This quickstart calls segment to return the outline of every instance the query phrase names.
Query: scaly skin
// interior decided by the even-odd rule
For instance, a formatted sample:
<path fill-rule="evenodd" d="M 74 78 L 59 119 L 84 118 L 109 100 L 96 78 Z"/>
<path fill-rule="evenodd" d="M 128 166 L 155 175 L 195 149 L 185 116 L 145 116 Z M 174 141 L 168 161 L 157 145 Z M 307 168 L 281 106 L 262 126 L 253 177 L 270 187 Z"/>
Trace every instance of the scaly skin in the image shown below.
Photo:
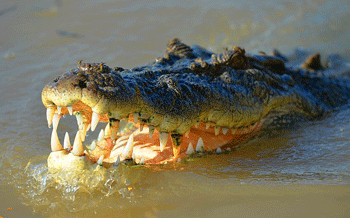
<path fill-rule="evenodd" d="M 78 68 L 64 74 L 45 86 L 42 92 L 42 100 L 47 110 L 48 124 L 54 123 L 51 144 L 52 151 L 48 160 L 51 172 L 64 170 L 83 169 L 96 162 L 106 165 L 126 159 L 132 159 L 136 163 L 157 164 L 176 160 L 192 153 L 189 143 L 198 151 L 220 151 L 239 144 L 259 131 L 264 123 L 272 118 L 286 115 L 313 118 L 322 116 L 325 112 L 348 102 L 350 91 L 347 80 L 338 80 L 318 75 L 309 71 L 320 70 L 319 57 L 311 58 L 298 69 L 294 67 L 286 67 L 285 58 L 277 52 L 273 55 L 246 55 L 243 49 L 236 47 L 232 50 L 227 50 L 221 55 L 214 54 L 198 46 L 187 46 L 175 38 L 169 44 L 165 56 L 148 65 L 131 69 L 110 68 L 102 63 L 98 64 L 79 63 Z M 78 116 L 79 133 L 72 151 L 69 145 L 62 147 L 57 137 L 56 124 L 61 116 L 68 113 L 71 106 L 73 114 Z M 94 129 L 98 120 L 109 123 L 97 142 L 89 150 L 84 152 L 82 143 L 85 139 L 85 135 L 90 126 Z M 124 130 L 125 121 L 136 121 L 135 125 Z M 148 135 L 155 130 L 152 138 Z"/>

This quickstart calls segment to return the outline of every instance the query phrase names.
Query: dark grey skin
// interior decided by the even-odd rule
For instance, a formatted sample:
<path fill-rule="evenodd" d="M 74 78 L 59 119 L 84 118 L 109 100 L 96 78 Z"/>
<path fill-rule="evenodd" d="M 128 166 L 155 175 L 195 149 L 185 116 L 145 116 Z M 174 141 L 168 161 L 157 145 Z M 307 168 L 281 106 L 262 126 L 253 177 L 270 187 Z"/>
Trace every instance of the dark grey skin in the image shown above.
<path fill-rule="evenodd" d="M 348 103 L 350 96 L 350 84 L 348 78 L 332 78 L 321 75 L 323 68 L 316 69 L 312 67 L 320 65 L 304 63 L 303 68 L 291 66 L 286 62 L 286 58 L 278 53 L 270 56 L 264 54 L 258 55 L 246 55 L 244 50 L 236 47 L 232 50 L 226 50 L 223 54 L 217 55 L 198 46 L 187 46 L 175 38 L 169 44 L 165 56 L 148 65 L 131 69 L 116 68 L 112 69 L 103 64 L 92 64 L 80 63 L 77 69 L 64 74 L 45 86 L 42 93 L 42 101 L 47 108 L 57 106 L 65 107 L 74 105 L 78 100 L 91 108 L 93 112 L 101 115 L 106 114 L 111 122 L 126 118 L 131 114 L 138 114 L 140 123 L 155 127 L 160 132 L 171 133 L 175 140 L 187 132 L 197 123 L 208 123 L 221 128 L 233 129 L 250 127 L 258 122 L 263 122 L 271 117 L 289 115 L 316 118 L 335 108 Z"/>

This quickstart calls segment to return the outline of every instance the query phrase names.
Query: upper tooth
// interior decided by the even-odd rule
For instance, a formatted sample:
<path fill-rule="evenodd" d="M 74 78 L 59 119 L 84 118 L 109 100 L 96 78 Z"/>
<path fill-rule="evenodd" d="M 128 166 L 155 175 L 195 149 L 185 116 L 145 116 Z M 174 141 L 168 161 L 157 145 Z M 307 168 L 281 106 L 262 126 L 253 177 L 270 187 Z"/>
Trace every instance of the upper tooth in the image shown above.
<path fill-rule="evenodd" d="M 220 131 L 221 127 L 220 129 L 220 126 L 215 126 L 214 131 L 215 129 L 215 135 L 218 135 Z"/>
<path fill-rule="evenodd" d="M 192 143 L 190 142 L 188 146 L 187 151 L 186 150 L 185 154 L 190 155 L 194 153 L 194 151 Z"/>
<path fill-rule="evenodd" d="M 134 123 L 137 123 L 139 117 L 139 113 L 133 113 Z"/>
<path fill-rule="evenodd" d="M 121 119 L 119 125 L 119 129 L 118 130 L 119 132 L 123 131 L 127 123 L 126 123 L 125 119 Z"/>
<path fill-rule="evenodd" d="M 53 128 L 56 129 L 57 129 L 60 118 L 60 115 L 56 113 L 53 115 Z"/>
<path fill-rule="evenodd" d="M 144 127 L 144 124 L 140 124 L 140 132 L 142 132 Z"/>
<path fill-rule="evenodd" d="M 51 108 L 47 108 L 46 114 L 47 118 L 48 126 L 50 128 L 52 124 L 54 113 L 54 109 L 50 107 Z"/>
<path fill-rule="evenodd" d="M 152 138 L 153 133 L 155 129 L 155 127 L 153 126 L 149 126 L 149 138 Z"/>
<path fill-rule="evenodd" d="M 221 147 L 217 148 L 216 152 L 217 154 L 221 154 L 222 152 L 221 148 L 219 148 Z"/>
<path fill-rule="evenodd" d="M 71 149 L 71 145 L 69 136 L 68 132 L 65 133 L 64 144 L 64 149 L 68 150 L 69 152 Z"/>
<path fill-rule="evenodd" d="M 195 124 L 195 128 L 198 128 L 199 126 L 199 122 L 196 122 Z"/>
<path fill-rule="evenodd" d="M 101 155 L 97 162 L 98 165 L 103 165 L 103 163 L 104 155 Z"/>
<path fill-rule="evenodd" d="M 129 159 L 132 158 L 133 153 L 133 149 L 134 143 L 133 134 L 131 134 L 125 147 L 123 153 L 123 155 L 125 159 Z"/>
<path fill-rule="evenodd" d="M 76 114 L 77 123 L 79 127 L 80 128 L 83 123 L 83 116 L 79 113 Z"/>
<path fill-rule="evenodd" d="M 160 132 L 159 134 L 160 144 L 160 151 L 162 152 L 164 149 L 167 143 L 168 139 L 168 137 L 169 133 L 164 132 Z"/>
<path fill-rule="evenodd" d="M 202 138 L 199 138 L 196 146 L 196 150 L 197 152 L 201 152 L 204 151 L 204 144 Z"/>
<path fill-rule="evenodd" d="M 95 112 L 94 111 L 92 115 L 91 126 L 91 131 L 94 131 L 99 121 L 99 114 L 98 114 Z"/>
<path fill-rule="evenodd" d="M 228 129 L 227 128 L 223 128 L 222 131 L 224 135 L 226 135 L 228 131 Z"/>
<path fill-rule="evenodd" d="M 57 106 L 57 113 L 60 114 L 61 114 L 61 107 L 59 106 Z"/>
<path fill-rule="evenodd" d="M 51 149 L 54 153 L 54 151 L 59 151 L 63 150 L 62 146 L 58 138 L 57 132 L 56 129 L 54 129 L 52 130 L 51 141 Z"/>
<path fill-rule="evenodd" d="M 206 129 L 209 129 L 210 125 L 210 123 L 206 123 Z"/>
<path fill-rule="evenodd" d="M 185 133 L 185 137 L 188 138 L 189 138 L 189 135 L 190 131 L 189 131 Z"/>
<path fill-rule="evenodd" d="M 73 115 L 73 107 L 71 106 L 67 106 L 68 111 L 70 115 Z"/>
<path fill-rule="evenodd" d="M 80 133 L 78 130 L 73 144 L 73 148 L 71 153 L 76 156 L 80 156 L 84 155 L 84 151 L 83 146 L 80 135 Z"/>

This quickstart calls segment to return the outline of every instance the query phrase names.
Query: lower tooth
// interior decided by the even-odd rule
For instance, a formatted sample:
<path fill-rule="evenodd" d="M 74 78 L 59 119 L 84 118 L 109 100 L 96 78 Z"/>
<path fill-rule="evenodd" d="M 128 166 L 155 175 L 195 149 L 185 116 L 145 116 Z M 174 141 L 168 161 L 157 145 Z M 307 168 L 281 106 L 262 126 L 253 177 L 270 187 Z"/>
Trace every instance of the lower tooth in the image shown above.
<path fill-rule="evenodd" d="M 222 131 L 224 135 L 226 135 L 228 131 L 228 129 L 227 128 L 223 128 Z"/>
<path fill-rule="evenodd" d="M 145 161 L 144 157 L 142 157 L 139 164 L 142 165 L 146 164 L 145 163 Z"/>
<path fill-rule="evenodd" d="M 186 155 L 190 155 L 194 153 L 194 151 L 192 143 L 190 142 L 188 146 L 187 151 L 185 153 Z"/>
<path fill-rule="evenodd" d="M 97 164 L 102 166 L 103 164 L 104 155 L 101 155 L 97 162 Z"/>
<path fill-rule="evenodd" d="M 120 164 L 120 157 L 119 155 L 116 161 L 116 162 L 112 165 L 117 166 Z"/>
<path fill-rule="evenodd" d="M 51 141 L 51 149 L 53 152 L 58 151 L 59 151 L 63 150 L 62 146 L 58 138 L 57 131 L 58 130 L 54 129 L 52 130 Z"/>
<path fill-rule="evenodd" d="M 68 132 L 65 133 L 64 144 L 64 149 L 68 151 L 72 150 L 71 149 L 71 145 L 69 136 Z"/>
<path fill-rule="evenodd" d="M 104 139 L 104 131 L 102 128 L 98 136 L 98 139 L 96 140 L 101 141 Z"/>
<path fill-rule="evenodd" d="M 131 134 L 125 147 L 123 153 L 123 155 L 125 159 L 129 159 L 132 158 L 133 153 L 133 149 L 134 143 L 133 134 Z"/>
<path fill-rule="evenodd" d="M 80 135 L 80 133 L 81 132 L 77 131 L 77 134 L 76 134 L 74 142 L 72 151 L 71 153 L 76 156 L 80 156 L 84 155 L 84 151 L 83 146 Z"/>
<path fill-rule="evenodd" d="M 196 151 L 199 152 L 203 152 L 204 150 L 204 144 L 202 138 L 199 138 L 196 146 Z"/>
<path fill-rule="evenodd" d="M 110 125 L 108 122 L 105 128 L 104 137 L 107 138 L 111 137 L 112 133 L 111 130 Z"/>
<path fill-rule="evenodd" d="M 222 152 L 221 148 L 219 148 L 221 147 L 217 148 L 216 152 L 217 154 L 221 154 Z"/>
<path fill-rule="evenodd" d="M 96 141 L 94 140 L 91 144 L 91 147 L 90 148 L 92 152 L 96 147 Z"/>

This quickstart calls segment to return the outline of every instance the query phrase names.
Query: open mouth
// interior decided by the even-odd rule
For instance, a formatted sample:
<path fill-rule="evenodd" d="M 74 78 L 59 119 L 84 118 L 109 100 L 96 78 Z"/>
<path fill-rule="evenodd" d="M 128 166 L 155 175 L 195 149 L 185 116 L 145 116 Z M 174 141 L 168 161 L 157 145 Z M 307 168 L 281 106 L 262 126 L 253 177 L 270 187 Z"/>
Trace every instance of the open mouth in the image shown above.
<path fill-rule="evenodd" d="M 258 122 L 251 126 L 230 129 L 212 125 L 213 124 L 199 122 L 192 126 L 190 130 L 180 137 L 172 137 L 171 133 L 166 133 L 160 132 L 154 127 L 143 123 L 139 113 L 131 113 L 127 118 L 119 120 L 108 117 L 108 114 L 99 114 L 92 111 L 92 109 L 81 101 L 78 101 L 72 105 L 66 107 L 52 106 L 47 108 L 47 120 L 50 128 L 52 125 L 51 146 L 52 153 L 61 154 L 57 157 L 49 159 L 49 165 L 55 168 L 57 165 L 68 164 L 64 157 L 80 157 L 82 162 L 94 163 L 107 166 L 125 161 L 131 161 L 135 164 L 160 164 L 179 161 L 187 156 L 200 152 L 206 152 L 221 153 L 228 150 L 247 139 L 256 132 L 260 130 L 262 123 Z M 66 114 L 75 115 L 77 120 L 78 130 L 73 143 L 70 140 L 70 136 L 66 132 L 63 145 L 58 138 L 57 129 L 60 118 Z M 100 121 L 106 123 L 106 127 L 100 130 L 97 138 L 89 145 L 84 145 L 85 138 L 88 131 L 99 131 L 95 128 Z M 66 163 L 57 163 L 66 161 Z"/>

